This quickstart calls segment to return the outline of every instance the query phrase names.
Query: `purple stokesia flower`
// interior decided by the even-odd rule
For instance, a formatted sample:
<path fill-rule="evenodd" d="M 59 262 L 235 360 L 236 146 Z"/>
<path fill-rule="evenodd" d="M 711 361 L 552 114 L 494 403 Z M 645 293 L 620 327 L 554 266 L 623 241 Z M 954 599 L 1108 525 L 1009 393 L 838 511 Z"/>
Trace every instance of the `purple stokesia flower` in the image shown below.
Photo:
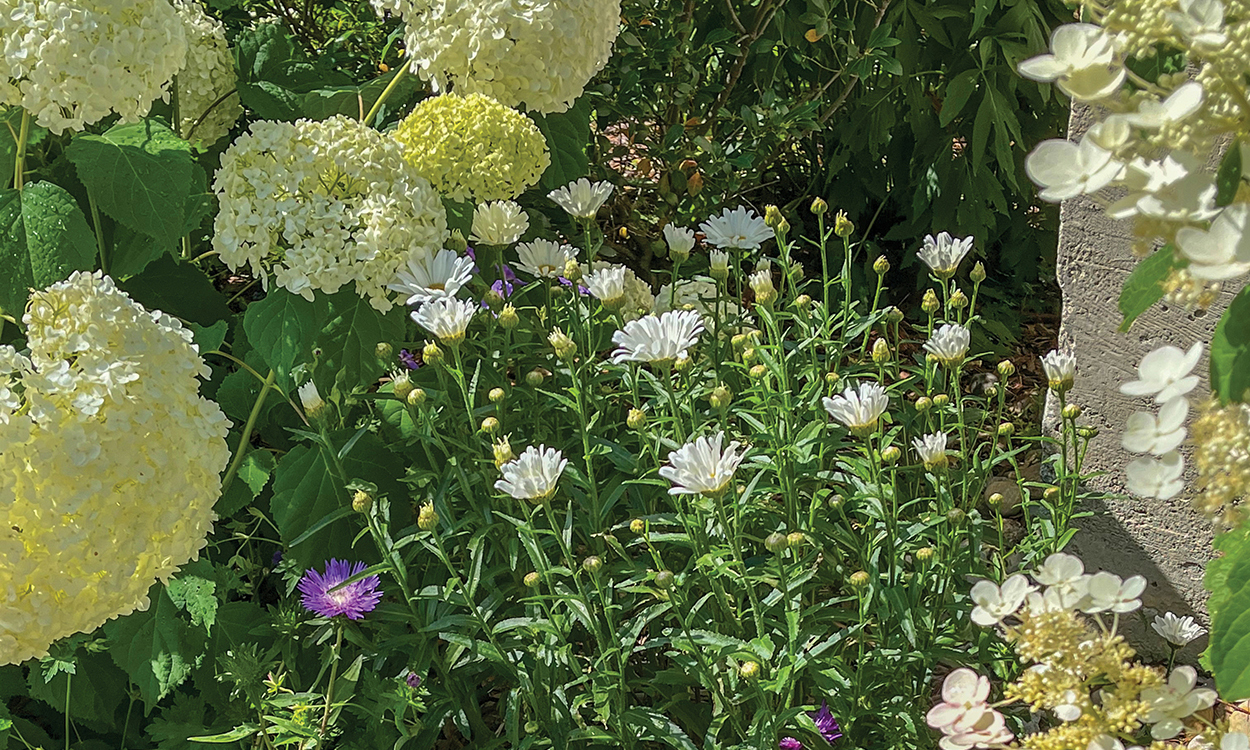
<path fill-rule="evenodd" d="M 366 577 L 343 586 L 338 585 L 363 571 L 367 567 L 363 562 L 352 563 L 332 559 L 326 563 L 326 570 L 324 576 L 313 569 L 307 571 L 298 584 L 298 588 L 302 594 L 302 603 L 306 609 L 322 617 L 330 618 L 345 614 L 349 620 L 359 620 L 376 607 L 382 595 L 378 588 L 380 581 L 376 575 Z"/>
<path fill-rule="evenodd" d="M 812 719 L 822 737 L 830 744 L 843 736 L 842 732 L 835 718 L 832 714 L 828 706 L 827 701 L 823 700 L 820 709 L 808 713 L 808 716 Z"/>
<path fill-rule="evenodd" d="M 413 689 L 417 689 L 420 685 L 422 681 L 421 677 L 414 673 L 410 672 L 405 676 L 405 681 L 408 686 Z"/>
<path fill-rule="evenodd" d="M 422 365 L 421 354 L 418 352 L 413 352 L 406 349 L 401 349 L 398 357 L 401 363 L 409 370 L 418 370 Z"/>
<path fill-rule="evenodd" d="M 803 746 L 800 740 L 793 737 L 783 737 L 779 743 L 779 750 L 803 750 Z"/>

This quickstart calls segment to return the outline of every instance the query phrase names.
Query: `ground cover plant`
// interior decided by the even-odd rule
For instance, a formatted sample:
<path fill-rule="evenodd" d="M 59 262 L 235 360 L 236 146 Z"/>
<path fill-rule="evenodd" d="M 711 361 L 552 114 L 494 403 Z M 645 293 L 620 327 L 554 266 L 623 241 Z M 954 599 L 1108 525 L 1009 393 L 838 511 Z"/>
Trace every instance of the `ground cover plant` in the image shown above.
<path fill-rule="evenodd" d="M 622 7 L 614 0 L 480 3 L 254 4 L 111 0 L 5 5 L 4 167 L 0 351 L 0 745 L 16 747 L 824 747 L 967 747 L 1020 741 L 1050 748 L 1131 741 L 1136 719 L 1165 733 L 1209 700 L 1180 669 L 1173 693 L 1117 643 L 1115 616 L 1133 610 L 1141 580 L 1090 574 L 1062 552 L 1080 512 L 1083 458 L 1094 433 L 1066 397 L 1078 364 L 1072 352 L 1051 351 L 1041 364 L 1060 408 L 1055 434 L 1027 438 L 1007 399 L 1027 363 L 989 355 L 1002 326 L 987 315 L 989 242 L 1039 224 L 1026 191 L 1010 202 L 988 187 L 951 212 L 941 207 L 968 190 L 932 190 L 948 169 L 965 170 L 950 184 L 1017 185 L 1015 149 L 1057 127 L 1040 105 L 1021 116 L 1003 101 L 1050 102 L 1049 86 L 1007 77 L 1013 64 L 1040 50 L 1059 6 L 978 4 L 972 14 L 980 67 L 889 87 L 922 57 L 934 61 L 967 10 L 925 6 L 724 5 L 736 34 L 715 40 L 722 6 Z M 1122 53 L 1082 25 L 1087 55 L 1056 36 L 1055 56 L 1023 62 L 1022 73 L 1093 98 L 1119 96 Z M 1027 627 L 1042 608 L 1078 649 L 1085 632 L 1071 609 L 1114 616 L 1100 632 L 1116 659 L 1065 665 L 1065 679 L 1033 687 L 1010 649 L 1055 670 Z M 1142 226 L 1170 233 L 1192 269 L 1168 285 L 1179 295 L 1210 265 L 1231 280 L 1250 269 L 1212 209 Z M 899 208 L 903 164 L 885 137 L 863 150 L 857 123 L 944 89 L 947 110 L 909 119 L 932 189 Z M 1129 467 L 1133 485 L 1159 494 L 1176 489 L 1174 408 L 1124 438 L 1164 457 Z M 1235 402 L 1245 346 L 1234 312 L 1212 343 L 1218 395 Z M 1083 144 L 1075 170 L 1082 191 L 1126 179 L 1106 165 L 1160 144 L 1125 136 L 1112 157 Z M 1082 730 L 1030 734 L 1024 715 L 988 705 L 989 677 L 1025 686 L 1013 695 Z M 1180 351 L 1144 368 L 1136 393 L 1182 396 L 1194 385 Z M 841 155 L 878 188 L 874 215 L 812 166 Z M 1180 79 L 1155 77 L 1184 95 L 1131 105 L 1168 125 L 1194 113 Z M 1141 713 L 1111 721 L 1105 694 L 1077 696 L 1126 676 Z M 1223 24 L 1210 2 L 1172 22 L 1210 43 Z M 751 90 L 771 77 L 794 114 L 741 130 L 778 96 Z M 1056 163 L 1043 144 L 1026 165 L 1054 200 Z M 1234 424 L 1211 475 L 1244 469 Z M 1139 214 L 1174 197 L 1150 179 L 1134 196 Z M 1155 278 L 1125 293 L 1131 310 L 1163 297 Z M 1226 162 L 1209 200 L 1240 181 L 1240 163 Z M 775 205 L 744 199 L 785 172 Z M 871 229 L 886 205 L 909 217 L 889 232 Z M 975 91 L 982 98 L 965 139 L 958 113 Z M 1240 663 L 1233 646 L 1212 653 L 1217 676 Z M 817 127 L 826 107 L 858 114 L 832 128 Z M 1217 575 L 1238 596 L 1235 556 Z M 1181 641 L 1189 626 L 1165 620 L 1159 629 Z M 994 167 L 978 155 L 994 131 Z M 787 66 L 767 73 L 768 48 Z"/>

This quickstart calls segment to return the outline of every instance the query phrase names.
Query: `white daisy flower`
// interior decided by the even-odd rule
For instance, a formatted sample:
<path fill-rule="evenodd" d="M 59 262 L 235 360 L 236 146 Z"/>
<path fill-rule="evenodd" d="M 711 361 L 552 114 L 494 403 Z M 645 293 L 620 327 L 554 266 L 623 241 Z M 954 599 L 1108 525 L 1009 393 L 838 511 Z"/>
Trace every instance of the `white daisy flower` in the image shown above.
<path fill-rule="evenodd" d="M 396 281 L 388 285 L 389 289 L 409 295 L 405 303 L 411 307 L 437 298 L 452 297 L 471 279 L 474 260 L 466 256 L 460 256 L 448 249 L 440 249 L 436 254 L 409 259 L 405 267 L 397 270 Z"/>
<path fill-rule="evenodd" d="M 478 205 L 474 210 L 471 239 L 484 244 L 494 246 L 508 246 L 517 241 L 529 227 L 528 217 L 518 204 L 512 201 L 495 201 Z"/>
<path fill-rule="evenodd" d="M 767 226 L 764 219 L 754 212 L 741 206 L 732 210 L 725 208 L 719 216 L 711 217 L 700 225 L 700 229 L 704 234 L 708 243 L 722 249 L 754 250 L 759 248 L 764 241 L 774 237 L 774 230 Z"/>
<path fill-rule="evenodd" d="M 1173 613 L 1169 612 L 1162 616 L 1155 616 L 1151 626 L 1159 635 L 1171 644 L 1179 648 L 1184 646 L 1202 636 L 1207 631 L 1202 627 L 1197 625 L 1191 616 L 1179 617 Z"/>
<path fill-rule="evenodd" d="M 677 261 L 684 261 L 689 255 L 695 244 L 695 234 L 693 230 L 668 224 L 662 229 L 671 257 Z"/>
<path fill-rule="evenodd" d="M 659 363 L 670 363 L 680 358 L 688 356 L 688 350 L 695 345 L 704 329 L 701 317 L 698 312 L 691 310 L 667 311 L 658 316 L 650 315 L 626 323 L 624 328 L 613 333 L 612 342 L 618 346 L 611 359 L 617 364 L 628 361 Z"/>
<path fill-rule="evenodd" d="M 943 432 L 929 434 L 913 439 L 913 444 L 925 467 L 929 469 L 945 468 L 949 461 L 947 450 L 947 435 Z"/>
<path fill-rule="evenodd" d="M 961 363 L 965 357 L 970 344 L 970 330 L 958 324 L 944 324 L 930 336 L 922 347 L 933 355 L 944 365 L 951 366 Z"/>
<path fill-rule="evenodd" d="M 613 191 L 614 185 L 609 182 L 591 182 L 585 177 L 549 192 L 548 197 L 574 218 L 593 219 L 599 209 Z"/>
<path fill-rule="evenodd" d="M 428 331 L 438 337 L 441 342 L 450 346 L 458 345 L 463 339 L 468 326 L 478 308 L 475 302 L 444 297 L 432 300 L 410 314 L 412 319 Z"/>
<path fill-rule="evenodd" d="M 517 458 L 498 467 L 503 477 L 495 482 L 495 488 L 518 500 L 528 500 L 535 503 L 539 503 L 551 497 L 555 490 L 559 479 L 568 462 L 557 449 L 540 446 L 530 446 Z"/>
<path fill-rule="evenodd" d="M 711 497 L 721 494 L 730 484 L 738 467 L 745 457 L 745 450 L 739 452 L 740 443 L 734 440 L 722 449 L 724 433 L 719 432 L 710 437 L 702 436 L 670 453 L 668 457 L 669 465 L 660 468 L 659 474 L 674 485 L 669 491 L 670 494 L 700 494 Z"/>
<path fill-rule="evenodd" d="M 1143 396 L 1154 395 L 1156 403 L 1162 404 L 1192 391 L 1199 383 L 1199 376 L 1190 374 L 1202 357 L 1203 343 L 1197 342 L 1186 353 L 1173 346 L 1163 346 L 1145 355 L 1138 366 L 1138 380 L 1122 384 L 1120 388 L 1121 393 L 1131 396 Z"/>
<path fill-rule="evenodd" d="M 627 269 L 622 266 L 612 266 L 591 272 L 584 277 L 583 283 L 592 295 L 603 303 L 605 307 L 614 308 L 624 301 L 626 291 L 625 286 Z"/>
<path fill-rule="evenodd" d="M 577 250 L 571 246 L 543 239 L 537 239 L 531 242 L 522 243 L 517 246 L 518 258 L 517 269 L 537 278 L 555 279 L 562 276 L 568 261 L 573 260 L 577 255 Z"/>
<path fill-rule="evenodd" d="M 823 398 L 823 405 L 830 416 L 842 423 L 854 434 L 861 436 L 869 434 L 875 430 L 879 419 L 888 406 L 889 400 L 884 387 L 874 382 L 859 383 L 858 390 L 849 386 L 841 395 Z"/>
<path fill-rule="evenodd" d="M 1076 360 L 1074 354 L 1069 351 L 1052 350 L 1042 358 L 1043 368 L 1048 379 L 1049 388 L 1056 391 L 1066 391 L 1071 387 L 1074 381 L 1076 366 Z"/>
<path fill-rule="evenodd" d="M 935 275 L 941 278 L 949 278 L 953 276 L 962 260 L 971 249 L 973 245 L 974 237 L 955 239 L 947 232 L 941 232 L 936 238 L 930 234 L 924 238 L 923 245 L 918 254 L 922 261 L 928 265 Z"/>

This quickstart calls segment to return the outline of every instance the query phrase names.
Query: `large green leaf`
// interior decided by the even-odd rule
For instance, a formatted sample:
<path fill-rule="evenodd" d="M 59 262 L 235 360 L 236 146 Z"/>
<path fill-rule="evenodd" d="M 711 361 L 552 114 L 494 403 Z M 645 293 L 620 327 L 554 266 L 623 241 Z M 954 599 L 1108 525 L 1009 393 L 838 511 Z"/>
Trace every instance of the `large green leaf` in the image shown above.
<path fill-rule="evenodd" d="M 943 127 L 947 126 L 963 109 L 976 86 L 981 74 L 976 68 L 964 71 L 956 75 L 947 82 L 946 95 L 942 102 L 939 118 L 939 124 Z"/>
<path fill-rule="evenodd" d="M 95 239 L 79 206 L 70 194 L 57 185 L 47 182 L 38 182 L 25 186 L 22 191 L 7 189 L 0 192 L 0 308 L 20 317 L 31 289 L 41 289 L 54 282 L 65 279 L 75 270 L 88 270 L 93 267 L 97 250 Z"/>
<path fill-rule="evenodd" d="M 40 700 L 62 713 L 66 710 L 67 687 L 69 692 L 69 714 L 75 722 L 103 730 L 116 730 L 114 725 L 116 712 L 126 695 L 126 675 L 113 665 L 106 654 L 80 651 L 75 656 L 76 667 L 72 675 L 64 672 L 58 673 L 49 680 L 45 680 L 38 669 L 31 669 L 27 684 L 30 697 Z"/>
<path fill-rule="evenodd" d="M 1250 401 L 1250 286 L 1247 286 L 1235 297 L 1217 325 L 1211 342 L 1210 369 L 1213 392 L 1219 397 L 1222 403 Z"/>
<path fill-rule="evenodd" d="M 149 592 L 151 603 L 146 612 L 135 612 L 106 624 L 105 631 L 110 641 L 110 653 L 115 663 L 127 673 L 148 706 L 152 706 L 188 678 L 203 656 L 206 639 L 178 616 L 177 607 L 167 594 L 164 585 L 157 582 Z"/>
<path fill-rule="evenodd" d="M 313 302 L 281 288 L 274 288 L 264 298 L 248 306 L 244 316 L 244 329 L 251 344 L 285 383 L 296 365 L 311 360 L 313 346 L 327 317 L 328 310 L 324 295 L 317 296 Z"/>
<path fill-rule="evenodd" d="M 1135 320 L 1164 296 L 1162 283 L 1173 270 L 1188 264 L 1183 260 L 1179 260 L 1172 245 L 1168 244 L 1140 262 L 1126 279 L 1119 298 L 1118 307 L 1124 318 L 1119 328 L 1121 332 L 1128 331 Z"/>
<path fill-rule="evenodd" d="M 233 314 L 222 297 L 203 273 L 193 265 L 180 263 L 168 255 L 163 255 L 147 265 L 142 273 L 120 282 L 120 286 L 139 302 L 150 310 L 157 309 L 187 321 L 195 322 L 203 326 L 212 326 L 219 321 L 229 319 Z"/>
<path fill-rule="evenodd" d="M 385 314 L 378 312 L 366 300 L 361 298 L 349 287 L 325 299 L 328 309 L 327 322 L 315 344 L 322 351 L 313 371 L 320 393 L 330 394 L 334 388 L 349 394 L 355 387 L 371 385 L 387 366 L 375 353 L 378 343 L 393 343 L 402 339 L 404 331 L 405 311 L 402 307 L 395 307 Z"/>
<path fill-rule="evenodd" d="M 533 119 L 546 138 L 552 161 L 541 177 L 540 186 L 547 191 L 553 190 L 587 175 L 589 167 L 587 148 L 590 141 L 590 103 L 584 95 L 567 112 L 547 115 L 531 114 Z"/>
<path fill-rule="evenodd" d="M 159 121 L 149 119 L 137 123 L 120 124 L 100 135 L 81 135 L 73 138 L 65 153 L 76 167 L 79 177 L 103 212 L 130 229 L 150 236 L 167 245 L 172 244 L 184 233 L 188 202 L 192 184 L 193 161 L 189 144 Z"/>
<path fill-rule="evenodd" d="M 1225 552 L 1220 567 L 1221 584 L 1212 596 L 1219 599 L 1220 604 L 1212 619 L 1209 647 L 1205 655 L 1214 673 L 1218 690 L 1223 700 L 1236 701 L 1250 697 L 1250 539 L 1244 534 L 1222 536 L 1216 543 Z"/>

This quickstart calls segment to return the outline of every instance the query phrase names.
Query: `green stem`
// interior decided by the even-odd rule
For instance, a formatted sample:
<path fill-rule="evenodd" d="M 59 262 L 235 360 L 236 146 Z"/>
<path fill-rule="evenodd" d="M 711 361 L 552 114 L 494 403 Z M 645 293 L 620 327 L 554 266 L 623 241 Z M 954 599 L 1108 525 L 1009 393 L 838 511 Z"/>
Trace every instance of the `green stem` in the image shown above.
<path fill-rule="evenodd" d="M 107 245 L 105 239 L 98 206 L 88 190 L 88 200 L 94 228 L 99 249 L 101 270 L 106 274 L 108 273 Z"/>
<path fill-rule="evenodd" d="M 24 162 L 29 131 L 30 116 L 28 111 L 23 108 L 22 117 L 19 133 L 16 146 L 17 148 L 14 171 L 14 186 L 19 192 L 22 190 L 24 181 Z"/>
<path fill-rule="evenodd" d="M 70 749 L 70 704 L 72 680 L 73 673 L 66 673 L 67 680 L 65 696 L 65 710 L 64 723 L 65 745 L 66 750 Z"/>
<path fill-rule="evenodd" d="M 240 466 L 249 444 L 250 438 L 269 391 L 274 384 L 276 377 L 275 371 L 271 369 L 260 392 L 257 397 L 246 423 L 233 459 L 222 481 L 221 494 L 224 495 L 229 488 Z"/>
<path fill-rule="evenodd" d="M 390 96 L 398 83 L 408 71 L 410 64 L 406 59 L 399 67 L 395 75 L 363 119 L 362 122 L 367 123 L 372 122 L 382 105 Z"/>
<path fill-rule="evenodd" d="M 317 743 L 318 750 L 323 744 L 332 707 L 332 697 L 340 659 L 339 651 L 341 646 L 343 634 L 343 627 L 341 623 L 337 628 L 336 640 L 332 649 L 332 664 L 326 694 L 326 702 Z"/>

